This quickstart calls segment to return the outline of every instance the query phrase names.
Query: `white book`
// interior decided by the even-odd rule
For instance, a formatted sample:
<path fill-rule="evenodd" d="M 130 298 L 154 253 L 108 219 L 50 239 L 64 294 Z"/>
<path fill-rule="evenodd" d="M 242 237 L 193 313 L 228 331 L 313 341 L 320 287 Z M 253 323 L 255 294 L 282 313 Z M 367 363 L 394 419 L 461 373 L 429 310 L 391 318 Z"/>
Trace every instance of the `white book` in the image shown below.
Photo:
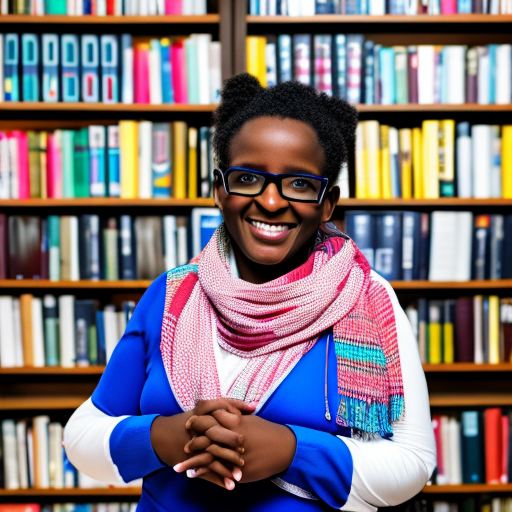
<path fill-rule="evenodd" d="M 198 78 L 199 86 L 199 104 L 210 104 L 210 86 L 209 82 L 210 78 L 209 49 L 211 42 L 211 34 L 191 34 L 191 38 L 195 39 L 197 51 Z"/>
<path fill-rule="evenodd" d="M 288 17 L 289 16 L 300 16 L 302 11 L 302 7 L 301 0 L 291 0 L 287 2 Z"/>
<path fill-rule="evenodd" d="M 27 489 L 29 486 L 29 482 L 28 461 L 26 439 L 26 422 L 22 420 L 16 422 L 16 434 L 17 446 L 18 466 L 20 489 Z"/>
<path fill-rule="evenodd" d="M 267 15 L 271 16 L 275 16 L 277 13 L 277 0 L 268 0 L 267 13 Z"/>
<path fill-rule="evenodd" d="M 107 12 L 107 9 L 106 0 L 96 0 L 97 2 L 97 15 L 100 16 L 106 16 Z"/>
<path fill-rule="evenodd" d="M 504 44 L 502 45 L 498 45 L 496 52 L 496 84 L 495 96 L 496 104 L 508 104 L 512 102 L 512 88 L 511 84 L 512 68 L 512 45 L 508 44 Z"/>
<path fill-rule="evenodd" d="M 157 0 L 157 15 L 165 15 L 166 11 L 165 10 L 165 0 Z"/>
<path fill-rule="evenodd" d="M 163 218 L 163 227 L 164 249 L 164 253 L 165 269 L 167 270 L 174 269 L 177 265 L 176 228 L 176 215 L 165 215 Z"/>
<path fill-rule="evenodd" d="M 483 295 L 477 295 L 473 297 L 473 311 L 474 333 L 474 363 L 479 364 L 484 363 L 484 353 L 483 330 Z"/>
<path fill-rule="evenodd" d="M 19 182 L 18 178 L 19 174 L 18 151 L 18 142 L 16 137 L 11 137 L 8 139 L 9 149 L 9 160 L 10 162 L 9 167 L 10 171 L 11 199 L 19 199 Z"/>
<path fill-rule="evenodd" d="M 11 195 L 11 178 L 10 165 L 9 144 L 9 140 L 6 134 L 0 137 L 0 199 L 10 199 Z"/>
<path fill-rule="evenodd" d="M 49 447 L 48 426 L 50 421 L 49 416 L 43 415 L 33 417 L 33 434 L 34 478 L 34 487 L 41 489 L 45 489 L 49 488 Z"/>
<path fill-rule="evenodd" d="M 133 15 L 131 8 L 132 0 L 123 0 L 124 7 L 123 10 L 124 15 Z"/>
<path fill-rule="evenodd" d="M 3 15 L 7 15 L 9 14 L 8 7 L 8 0 L 1 0 L 0 5 L 0 14 Z M 0 54 L 3 55 L 3 54 L 4 53 Z"/>
<path fill-rule="evenodd" d="M 491 174 L 490 197 L 495 198 L 502 198 L 502 183 L 501 160 L 501 146 L 500 125 L 491 125 L 492 137 L 492 165 Z"/>
<path fill-rule="evenodd" d="M 133 104 L 134 100 L 134 89 L 133 85 L 134 69 L 134 54 L 133 47 L 125 47 L 123 50 L 122 60 L 123 64 L 122 87 L 122 100 L 124 104 Z"/>
<path fill-rule="evenodd" d="M 117 327 L 117 331 L 120 339 L 124 333 L 126 329 L 127 324 L 126 315 L 124 311 L 118 311 L 120 312 L 116 312 Z"/>
<path fill-rule="evenodd" d="M 0 296 L 0 367 L 5 368 L 16 367 L 16 353 L 14 329 L 13 300 L 12 296 Z"/>
<path fill-rule="evenodd" d="M 76 0 L 67 0 L 67 15 L 73 16 L 76 15 Z"/>
<path fill-rule="evenodd" d="M 115 306 L 109 305 L 104 307 L 104 320 L 105 336 L 106 354 L 106 358 L 107 362 L 108 362 L 119 340 L 118 326 L 116 313 L 115 310 Z"/>
<path fill-rule="evenodd" d="M 62 216 L 60 223 L 61 257 L 61 279 L 75 281 L 79 280 L 79 276 L 78 233 L 78 217 L 74 216 Z M 68 236 L 69 238 L 68 243 L 62 243 Z M 62 265 L 62 261 L 66 262 L 65 266 Z"/>
<path fill-rule="evenodd" d="M 177 267 L 188 263 L 189 260 L 188 256 L 187 243 L 187 236 L 188 232 L 187 223 L 187 218 L 180 215 L 177 219 Z"/>
<path fill-rule="evenodd" d="M 490 0 L 490 4 L 489 13 L 492 15 L 498 15 L 499 13 L 500 4 L 500 0 Z"/>
<path fill-rule="evenodd" d="M 474 125 L 471 127 L 472 143 L 472 160 L 473 192 L 475 198 L 489 198 L 491 195 L 491 179 L 493 163 L 493 133 L 491 125 Z"/>
<path fill-rule="evenodd" d="M 267 72 L 266 77 L 268 86 L 272 86 L 276 85 L 277 81 L 277 67 L 276 44 L 272 43 L 267 43 L 265 49 L 266 66 Z"/>
<path fill-rule="evenodd" d="M 440 424 L 441 442 L 441 447 L 442 457 L 444 468 L 445 483 L 450 485 L 450 475 L 449 471 L 450 465 L 450 454 L 449 445 L 450 441 L 449 426 L 449 420 L 448 416 L 442 415 Z M 438 477 L 438 483 L 441 484 L 441 483 Z"/>
<path fill-rule="evenodd" d="M 148 0 L 148 15 L 153 16 L 157 15 L 157 0 Z"/>
<path fill-rule="evenodd" d="M 32 298 L 32 335 L 33 345 L 34 367 L 45 367 L 45 362 L 44 337 L 43 308 L 42 299 L 37 297 Z"/>
<path fill-rule="evenodd" d="M 507 13 L 508 0 L 500 0 L 500 14 L 507 14 L 508 12 Z"/>
<path fill-rule="evenodd" d="M 315 14 L 315 10 L 316 4 L 315 0 L 297 0 L 301 2 L 301 15 L 304 16 L 314 16 Z"/>
<path fill-rule="evenodd" d="M 185 0 L 184 2 L 183 0 L 182 14 L 185 15 L 192 15 L 194 14 L 193 9 L 193 0 Z"/>
<path fill-rule="evenodd" d="M 24 358 L 22 338 L 21 315 L 20 302 L 19 298 L 13 298 L 13 319 L 14 333 L 15 355 L 16 367 L 20 367 L 24 366 Z"/>
<path fill-rule="evenodd" d="M 450 470 L 450 484 L 455 485 L 460 485 L 462 481 L 461 454 L 460 444 L 461 434 L 461 427 L 459 422 L 454 418 L 450 418 L 448 427 L 449 433 L 449 443 L 448 448 L 450 455 L 449 454 Z"/>
<path fill-rule="evenodd" d="M 104 126 L 98 125 L 92 125 L 88 127 L 88 135 L 89 149 L 97 151 L 97 155 L 100 150 L 107 152 L 106 141 L 106 131 Z M 90 181 L 90 197 L 106 197 L 106 183 L 98 181 L 94 182 Z"/>
<path fill-rule="evenodd" d="M 477 87 L 477 103 L 482 104 L 490 104 L 490 61 L 489 50 L 487 46 L 477 46 L 478 62 Z"/>
<path fill-rule="evenodd" d="M 123 0 L 115 0 L 114 8 L 114 12 L 116 16 L 120 16 L 123 15 Z"/>
<path fill-rule="evenodd" d="M 344 199 L 348 199 L 350 197 L 349 188 L 349 175 L 348 164 L 342 163 L 341 169 L 336 184 L 340 189 L 340 198 Z"/>
<path fill-rule="evenodd" d="M 470 198 L 473 196 L 472 187 L 473 180 L 472 175 L 472 164 L 471 160 L 472 148 L 472 144 L 471 137 L 469 135 L 458 136 L 456 140 L 456 169 L 457 183 L 458 197 L 463 198 Z"/>
<path fill-rule="evenodd" d="M 434 89 L 435 67 L 435 49 L 433 45 L 420 45 L 417 47 L 418 59 L 418 99 L 420 104 L 430 104 L 434 103 Z"/>
<path fill-rule="evenodd" d="M 83 15 L 83 0 L 76 0 L 76 15 L 80 15 L 79 16 Z"/>
<path fill-rule="evenodd" d="M 35 5 L 36 15 L 41 16 L 45 15 L 45 13 L 44 0 L 36 0 L 35 3 Z"/>
<path fill-rule="evenodd" d="M 0 62 L 2 65 L 0 65 L 0 103 L 4 101 L 4 86 L 3 67 L 3 57 L 4 53 L 3 48 L 3 34 L 0 34 Z M 3 11 L 4 2 L 8 1 L 6 0 L 2 0 L 2 9 Z M 8 14 L 3 12 L 2 12 L 2 14 Z"/>
<path fill-rule="evenodd" d="M 385 0 L 369 0 L 369 10 L 368 14 L 371 15 L 385 15 L 386 13 L 386 4 Z M 408 3 L 410 2 L 405 2 Z"/>
<path fill-rule="evenodd" d="M 209 46 L 209 82 L 210 90 L 209 103 L 215 104 L 220 102 L 220 94 L 222 85 L 221 64 L 221 42 L 211 42 Z"/>
<path fill-rule="evenodd" d="M 138 165 L 138 190 L 139 198 L 143 198 L 148 199 L 152 197 L 152 189 L 153 185 L 152 176 L 152 131 L 153 123 L 149 121 L 140 121 L 138 133 L 139 138 Z"/>
<path fill-rule="evenodd" d="M 71 295 L 63 295 L 58 298 L 59 312 L 59 336 L 60 358 L 60 365 L 63 367 L 74 367 L 76 358 L 75 341 L 75 297 Z"/>
<path fill-rule="evenodd" d="M 266 16 L 268 12 L 268 0 L 260 0 L 259 3 L 259 12 L 261 16 Z M 295 0 L 296 2 L 300 4 L 302 0 Z"/>
<path fill-rule="evenodd" d="M 405 0 L 405 7 L 404 11 L 406 15 L 417 15 L 418 13 L 418 0 Z M 384 14 L 386 13 L 381 13 Z"/>
<path fill-rule="evenodd" d="M 49 437 L 49 482 L 50 488 L 61 489 L 64 487 L 64 480 L 63 457 L 62 450 L 63 432 L 63 428 L 61 424 L 57 422 L 53 422 L 48 425 Z"/>
<path fill-rule="evenodd" d="M 471 212 L 450 212 L 434 211 L 431 215 L 431 240 L 429 274 L 429 281 L 466 281 L 471 279 L 471 255 L 473 224 L 473 216 Z"/>
<path fill-rule="evenodd" d="M 445 501 L 434 501 L 433 504 L 433 512 L 452 512 L 451 510 L 450 503 Z"/>
<path fill-rule="evenodd" d="M 158 40 L 152 40 L 149 53 L 149 88 L 150 104 L 162 104 L 162 91 L 161 68 L 162 68 L 161 61 L 161 55 L 160 44 Z"/>
<path fill-rule="evenodd" d="M 447 68 L 447 77 L 448 81 L 446 89 L 447 93 L 446 103 L 453 104 L 461 104 L 465 103 L 465 85 L 466 77 L 465 63 L 467 47 L 462 45 L 452 45 L 444 47 L 443 55 L 446 59 L 446 63 L 443 61 L 443 68 Z"/>
<path fill-rule="evenodd" d="M 16 427 L 14 420 L 8 419 L 2 420 L 2 438 L 4 473 L 4 488 L 12 490 L 20 488 L 18 462 L 17 450 Z"/>
<path fill-rule="evenodd" d="M 205 0 L 193 0 L 193 14 L 198 15 L 203 15 L 207 14 L 207 1 Z"/>
<path fill-rule="evenodd" d="M 138 5 L 138 14 L 143 16 L 147 16 L 148 14 L 149 0 L 142 0 L 144 1 L 140 1 Z"/>

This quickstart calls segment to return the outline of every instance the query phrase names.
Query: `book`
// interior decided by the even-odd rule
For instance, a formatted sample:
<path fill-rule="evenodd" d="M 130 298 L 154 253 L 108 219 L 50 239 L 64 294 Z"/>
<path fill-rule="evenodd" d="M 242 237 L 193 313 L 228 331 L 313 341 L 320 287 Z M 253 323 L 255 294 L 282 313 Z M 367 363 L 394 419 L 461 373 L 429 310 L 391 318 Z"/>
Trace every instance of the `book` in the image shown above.
<path fill-rule="evenodd" d="M 193 255 L 198 255 L 203 250 L 215 231 L 222 222 L 222 213 L 216 208 L 193 208 L 191 214 L 192 249 Z"/>
<path fill-rule="evenodd" d="M 142 121 L 138 123 L 138 198 L 152 198 L 153 181 L 152 176 L 152 169 L 153 133 L 153 123 L 149 121 Z"/>
<path fill-rule="evenodd" d="M 475 350 L 474 337 L 474 312 L 473 297 L 464 296 L 456 298 L 455 307 L 455 362 L 473 362 Z"/>
<path fill-rule="evenodd" d="M 45 366 L 58 366 L 60 362 L 59 353 L 59 319 L 57 303 L 55 296 L 51 295 L 45 295 L 43 299 L 43 313 L 45 353 Z"/>
<path fill-rule="evenodd" d="M 496 484 L 501 482 L 501 469 L 502 451 L 501 443 L 502 439 L 501 428 L 501 422 L 502 412 L 500 408 L 495 407 L 486 409 L 484 413 L 484 417 L 485 425 L 484 429 L 485 435 L 485 482 L 488 484 Z"/>
<path fill-rule="evenodd" d="M 77 35 L 73 34 L 63 34 L 61 37 L 61 73 L 62 95 L 62 101 L 67 102 L 78 102 L 80 97 L 79 63 L 80 59 L 79 40 Z"/>
<path fill-rule="evenodd" d="M 73 176 L 74 180 L 73 185 L 73 197 L 89 197 L 91 185 L 90 168 L 89 132 L 88 128 L 83 128 L 76 131 L 74 135 L 74 172 Z M 98 176 L 94 179 L 99 179 L 99 174 Z"/>
<path fill-rule="evenodd" d="M 101 80 L 102 102 L 106 104 L 114 104 L 119 102 L 119 85 L 118 81 L 119 77 L 119 44 L 117 35 L 100 35 L 101 57 Z"/>
<path fill-rule="evenodd" d="M 119 121 L 119 128 L 120 164 L 120 196 L 123 198 L 135 198 L 138 194 L 137 188 L 138 178 L 138 124 L 134 121 Z"/>
<path fill-rule="evenodd" d="M 95 103 L 100 101 L 100 46 L 98 36 L 93 34 L 86 34 L 81 36 L 81 68 L 82 90 L 82 101 Z"/>
<path fill-rule="evenodd" d="M 168 123 L 153 123 L 152 134 L 152 197 L 157 198 L 168 198 L 172 196 L 171 175 L 172 175 L 171 166 L 171 125 Z"/>
<path fill-rule="evenodd" d="M 88 144 L 90 153 L 89 162 L 89 197 L 106 197 L 106 191 L 107 180 L 106 171 L 106 131 L 104 126 L 92 125 L 88 127 Z"/>
<path fill-rule="evenodd" d="M 136 252 L 134 232 L 132 218 L 128 215 L 120 215 L 120 229 L 119 233 L 120 245 L 120 278 L 124 280 L 129 280 L 136 279 L 136 267 L 135 256 Z"/>
<path fill-rule="evenodd" d="M 187 190 L 186 186 L 187 178 L 187 154 L 188 128 L 186 123 L 182 121 L 176 121 L 172 123 L 172 169 L 172 189 L 173 197 L 177 199 L 183 199 L 187 197 Z"/>
<path fill-rule="evenodd" d="M 3 368 L 17 367 L 16 348 L 14 330 L 14 321 L 13 299 L 9 296 L 0 296 L 0 366 Z"/>
<path fill-rule="evenodd" d="M 375 214 L 375 263 L 374 270 L 388 280 L 400 280 L 402 277 L 402 216 L 401 212 L 388 212 L 380 212 Z"/>
<path fill-rule="evenodd" d="M 27 34 L 23 34 L 21 39 L 22 49 L 22 71 L 23 83 L 22 81 L 23 99 L 24 102 L 39 101 L 39 81 L 38 77 L 39 55 L 39 40 L 37 34 Z"/>
<path fill-rule="evenodd" d="M 315 35 L 313 39 L 314 49 L 314 85 L 317 90 L 325 93 L 331 97 L 333 93 L 332 78 L 332 36 L 328 35 Z"/>
<path fill-rule="evenodd" d="M 443 321 L 442 312 L 443 312 L 442 305 L 442 301 L 432 300 L 429 301 L 428 316 L 428 338 L 429 342 L 428 359 L 429 363 L 434 364 L 439 364 L 443 362 L 443 348 L 442 325 Z"/>
<path fill-rule="evenodd" d="M 310 34 L 294 34 L 292 38 L 294 61 L 294 71 L 293 76 L 296 81 L 309 85 L 313 85 L 312 74 L 312 59 L 311 57 L 313 48 Z"/>
<path fill-rule="evenodd" d="M 5 49 L 3 55 L 3 85 L 4 101 L 9 102 L 18 102 L 20 98 L 19 69 L 20 60 L 19 41 L 19 35 L 17 34 L 8 33 L 4 35 L 3 45 Z"/>
<path fill-rule="evenodd" d="M 421 239 L 421 213 L 417 212 L 403 212 L 402 217 L 402 280 L 416 280 L 420 279 L 420 261 Z"/>
<path fill-rule="evenodd" d="M 482 459 L 483 437 L 478 411 L 463 411 L 461 415 L 462 429 L 462 480 L 464 484 L 477 483 L 481 483 L 485 480 L 482 471 Z"/>
<path fill-rule="evenodd" d="M 7 238 L 8 260 L 8 279 L 41 279 L 41 271 L 41 218 L 34 216 L 9 216 L 8 221 Z"/>
<path fill-rule="evenodd" d="M 364 36 L 359 34 L 349 34 L 346 38 L 346 46 L 347 58 L 346 65 L 347 69 L 346 96 L 347 101 L 351 103 L 361 103 L 362 65 Z"/>
<path fill-rule="evenodd" d="M 78 242 L 79 244 L 79 269 L 80 279 L 85 280 L 100 280 L 100 220 L 98 216 L 94 214 L 85 214 L 80 216 L 78 220 L 79 226 Z"/>
<path fill-rule="evenodd" d="M 120 143 L 119 126 L 107 126 L 108 175 L 108 197 L 120 197 L 121 188 L 120 177 Z"/>
<path fill-rule="evenodd" d="M 375 262 L 375 241 L 374 243 L 375 233 L 373 216 L 370 212 L 364 211 L 353 211 L 349 210 L 345 212 L 345 228 L 346 232 L 354 241 L 368 262 L 371 268 L 374 268 Z"/>
<path fill-rule="evenodd" d="M 456 156 L 457 196 L 461 198 L 468 198 L 473 196 L 473 180 L 472 173 L 473 173 L 471 156 L 472 148 L 472 143 L 470 133 L 470 126 L 468 122 L 457 123 Z"/>

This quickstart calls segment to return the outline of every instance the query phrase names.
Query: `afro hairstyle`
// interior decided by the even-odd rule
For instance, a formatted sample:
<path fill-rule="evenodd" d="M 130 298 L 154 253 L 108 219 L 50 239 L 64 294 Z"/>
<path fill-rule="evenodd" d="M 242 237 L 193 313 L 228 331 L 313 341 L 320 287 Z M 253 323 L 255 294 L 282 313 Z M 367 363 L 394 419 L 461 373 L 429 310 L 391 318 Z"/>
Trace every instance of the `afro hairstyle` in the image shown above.
<path fill-rule="evenodd" d="M 252 119 L 264 116 L 295 119 L 308 124 L 315 132 L 325 157 L 325 166 L 322 174 L 328 178 L 331 185 L 336 181 L 343 163 L 348 163 L 353 156 L 355 149 L 356 131 L 358 115 L 356 109 L 344 100 L 316 91 L 313 87 L 294 81 L 283 82 L 264 89 L 255 77 L 246 73 L 241 73 L 225 81 L 220 103 L 213 116 L 215 131 L 213 139 L 213 147 L 219 167 L 224 170 L 229 167 L 231 141 L 245 123 Z"/>

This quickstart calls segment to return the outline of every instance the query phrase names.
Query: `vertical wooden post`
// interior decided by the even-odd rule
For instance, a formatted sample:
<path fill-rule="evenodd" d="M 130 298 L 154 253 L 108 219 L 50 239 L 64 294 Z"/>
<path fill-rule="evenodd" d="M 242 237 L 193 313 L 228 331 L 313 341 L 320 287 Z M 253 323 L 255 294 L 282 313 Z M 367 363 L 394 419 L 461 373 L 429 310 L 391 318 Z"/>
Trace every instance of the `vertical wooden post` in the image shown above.
<path fill-rule="evenodd" d="M 234 0 L 234 6 L 233 33 L 234 40 L 233 42 L 234 58 L 234 75 L 246 71 L 246 45 L 247 27 L 246 18 L 248 5 L 247 0 Z"/>
<path fill-rule="evenodd" d="M 233 74 L 233 54 L 234 50 L 233 45 L 233 0 L 219 0 L 219 7 L 220 20 L 219 29 L 219 39 L 221 43 L 221 75 L 223 81 L 232 76 Z"/>

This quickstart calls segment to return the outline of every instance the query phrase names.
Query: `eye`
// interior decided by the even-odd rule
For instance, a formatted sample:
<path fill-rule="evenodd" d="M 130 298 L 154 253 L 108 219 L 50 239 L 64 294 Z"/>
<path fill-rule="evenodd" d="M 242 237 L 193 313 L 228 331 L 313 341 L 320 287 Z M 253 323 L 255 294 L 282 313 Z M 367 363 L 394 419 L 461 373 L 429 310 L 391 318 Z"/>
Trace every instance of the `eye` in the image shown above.
<path fill-rule="evenodd" d="M 309 180 L 302 178 L 296 178 L 288 185 L 296 189 L 304 189 L 302 190 L 311 189 L 315 189 L 315 187 L 313 183 Z"/>
<path fill-rule="evenodd" d="M 249 173 L 245 173 L 238 176 L 238 181 L 242 183 L 248 183 L 246 184 L 254 183 L 257 179 L 258 178 L 255 174 Z"/>

